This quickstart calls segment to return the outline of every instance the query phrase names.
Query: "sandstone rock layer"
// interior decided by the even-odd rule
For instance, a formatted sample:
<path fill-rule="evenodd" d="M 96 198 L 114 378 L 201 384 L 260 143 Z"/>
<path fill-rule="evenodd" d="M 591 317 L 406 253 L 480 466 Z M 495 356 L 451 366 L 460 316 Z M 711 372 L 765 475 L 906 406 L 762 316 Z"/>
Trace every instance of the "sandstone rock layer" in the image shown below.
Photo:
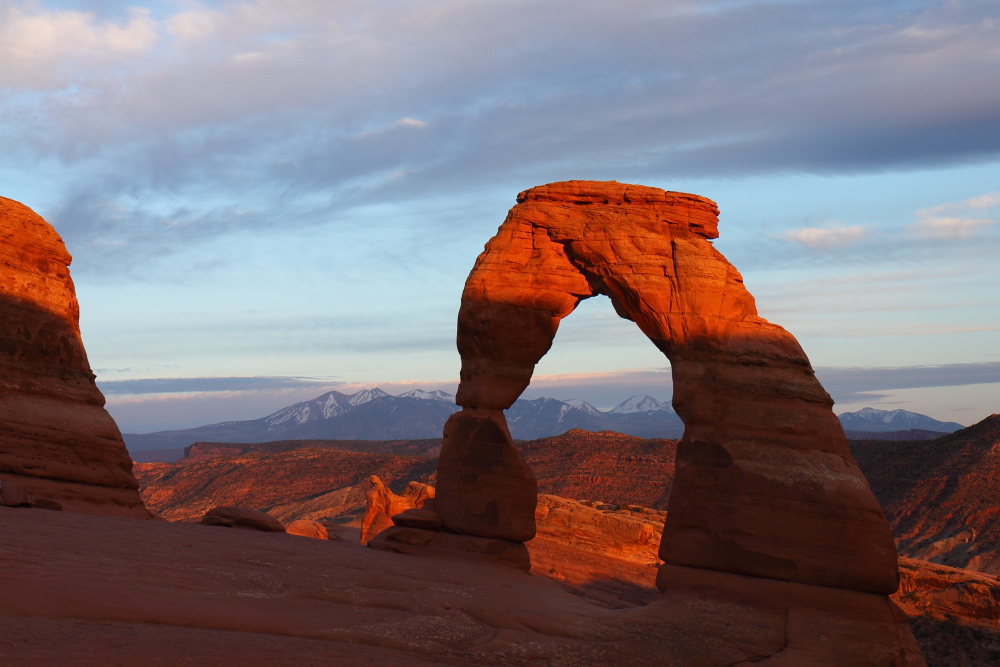
<path fill-rule="evenodd" d="M 79 309 L 68 268 L 71 258 L 57 232 L 39 216 L 20 203 L 0 197 L 0 485 L 19 486 L 30 501 L 53 500 L 69 511 L 150 518 L 138 494 L 138 484 L 131 471 L 132 464 L 116 424 L 104 408 L 104 397 L 97 388 L 79 332 Z"/>
<path fill-rule="evenodd" d="M 893 540 L 884 516 L 851 455 L 830 398 L 815 377 L 805 353 L 791 334 L 760 317 L 738 271 L 710 243 L 718 236 L 716 204 L 698 196 L 612 182 L 569 181 L 526 190 L 479 257 L 467 281 L 458 320 L 458 347 L 463 361 L 457 403 L 464 407 L 446 425 L 438 477 L 436 510 L 449 531 L 518 540 L 528 539 L 533 516 L 534 479 L 511 454 L 502 411 L 512 404 L 529 383 L 535 365 L 549 349 L 560 322 L 585 298 L 608 295 L 620 315 L 633 321 L 671 361 L 674 385 L 673 406 L 687 427 L 677 452 L 676 473 L 659 557 L 668 563 L 883 594 L 897 590 L 898 574 Z M 487 419 L 497 426 L 486 436 L 457 426 Z"/>
<path fill-rule="evenodd" d="M 402 495 L 395 494 L 384 484 L 380 477 L 373 475 L 369 478 L 370 487 L 366 494 L 366 508 L 361 527 L 361 544 L 367 544 L 371 538 L 393 525 L 392 517 L 411 508 L 423 508 L 426 502 L 434 497 L 435 491 L 434 487 L 414 481 L 409 482 Z"/>
<path fill-rule="evenodd" d="M 605 294 L 621 316 L 632 321 L 670 359 L 674 387 L 673 406 L 686 428 L 679 445 L 659 554 L 660 607 L 682 615 L 703 604 L 714 624 L 726 603 L 742 607 L 785 648 L 772 646 L 766 633 L 718 638 L 738 646 L 744 657 L 726 663 L 717 656 L 704 664 L 733 664 L 768 657 L 761 665 L 863 664 L 863 656 L 886 655 L 886 665 L 920 665 L 924 663 L 902 614 L 888 598 L 900 584 L 895 548 L 886 518 L 853 458 L 830 397 L 818 381 L 803 350 L 791 334 L 760 317 L 738 271 L 711 245 L 718 236 L 718 210 L 714 202 L 698 196 L 612 182 L 569 181 L 525 190 L 477 261 L 466 282 L 458 318 L 457 344 L 463 362 L 456 401 L 463 409 L 445 424 L 434 507 L 447 532 L 518 542 L 535 535 L 537 480 L 511 441 L 504 414 L 530 383 L 535 365 L 550 348 L 560 323 L 584 299 Z"/>
<path fill-rule="evenodd" d="M 899 554 L 945 565 L 999 575 L 1000 569 L 1000 499 L 996 491 L 1000 478 L 1000 415 L 991 415 L 977 424 L 937 439 L 919 442 L 897 442 L 874 440 L 852 442 L 852 448 L 887 516 L 899 541 Z"/>

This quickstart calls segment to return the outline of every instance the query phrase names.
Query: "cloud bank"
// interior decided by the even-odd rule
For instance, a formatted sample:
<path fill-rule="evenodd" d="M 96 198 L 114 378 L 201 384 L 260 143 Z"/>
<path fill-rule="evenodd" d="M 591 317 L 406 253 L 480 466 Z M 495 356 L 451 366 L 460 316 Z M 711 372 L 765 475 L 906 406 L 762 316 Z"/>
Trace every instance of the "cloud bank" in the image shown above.
<path fill-rule="evenodd" d="M 0 5 L 0 145 L 7 168 L 33 163 L 62 184 L 43 194 L 46 211 L 94 270 L 240 231 L 321 224 L 348 207 L 381 202 L 403 202 L 496 186 L 510 190 L 562 176 L 646 181 L 677 176 L 731 176 L 796 172 L 847 173 L 996 159 L 1000 145 L 1000 2 L 979 2 L 655 2 L 651 0 L 582 3 L 509 0 L 485 3 L 358 0 L 347 4 L 310 0 L 248 0 L 217 3 L 152 4 L 103 14 L 4 0 Z M 960 235 L 974 231 L 975 223 L 924 223 L 928 234 Z M 845 233 L 801 236 L 802 243 L 843 242 Z"/>
<path fill-rule="evenodd" d="M 108 407 L 125 432 L 146 432 L 198 426 L 221 421 L 260 418 L 295 402 L 310 400 L 327 391 L 334 390 L 347 394 L 377 386 L 390 394 L 397 395 L 413 389 L 456 391 L 457 381 L 433 382 L 391 382 L 379 383 L 353 382 L 331 383 L 321 378 L 248 377 L 222 378 L 155 378 L 140 380 L 101 382 L 100 387 L 109 397 Z M 896 390 L 988 384 L 1000 384 L 1000 362 L 885 368 L 816 368 L 817 376 L 837 403 L 879 402 Z M 669 367 L 642 369 L 627 369 L 611 372 L 535 376 L 521 398 L 530 399 L 548 396 L 562 400 L 582 399 L 601 409 L 608 409 L 635 395 L 649 394 L 661 401 L 669 401 L 672 395 L 672 380 Z"/>

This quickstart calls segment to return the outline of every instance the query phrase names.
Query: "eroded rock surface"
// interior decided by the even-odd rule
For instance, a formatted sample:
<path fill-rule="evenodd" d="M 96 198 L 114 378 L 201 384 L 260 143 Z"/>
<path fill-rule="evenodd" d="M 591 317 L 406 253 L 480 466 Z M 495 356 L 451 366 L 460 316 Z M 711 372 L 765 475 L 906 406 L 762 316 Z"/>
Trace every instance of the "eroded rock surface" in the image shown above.
<path fill-rule="evenodd" d="M 885 516 L 853 459 L 831 399 L 816 378 L 804 352 L 791 334 L 760 317 L 739 273 L 710 243 L 718 234 L 716 204 L 698 196 L 612 182 L 569 181 L 527 189 L 479 257 L 465 285 L 458 320 L 458 347 L 463 362 L 456 403 L 464 408 L 445 424 L 434 507 L 448 532 L 523 542 L 535 536 L 536 478 L 511 441 L 503 413 L 528 386 L 536 363 L 549 350 L 560 322 L 585 298 L 608 295 L 619 315 L 633 321 L 670 360 L 674 385 L 673 407 L 684 422 L 659 556 L 665 562 L 656 578 L 665 606 L 679 610 L 694 604 L 729 600 L 753 606 L 754 620 L 783 635 L 783 650 L 772 647 L 763 634 L 725 638 L 763 664 L 860 664 L 861 656 L 890 647 L 897 665 L 924 663 L 899 611 L 886 597 L 899 587 L 895 546 Z M 703 664 L 728 664 L 722 648 Z M 817 630 L 829 622 L 830 634 Z"/>
<path fill-rule="evenodd" d="M 214 506 L 235 505 L 265 511 L 285 523 L 297 520 L 327 521 L 339 517 L 354 525 L 360 526 L 370 477 L 375 473 L 390 484 L 429 479 L 434 473 L 436 459 L 428 457 L 390 455 L 338 450 L 327 447 L 307 447 L 270 452 L 247 445 L 248 451 L 232 455 L 216 452 L 211 456 L 200 456 L 182 460 L 175 464 L 163 463 L 135 464 L 136 474 L 142 484 L 142 494 L 149 508 L 168 520 L 196 520 Z"/>
<path fill-rule="evenodd" d="M 361 527 L 361 544 L 367 544 L 371 538 L 393 525 L 392 517 L 411 508 L 422 508 L 428 500 L 434 498 L 435 488 L 412 480 L 408 483 L 402 495 L 398 495 L 392 492 L 378 476 L 373 475 L 369 478 L 370 486 L 366 495 L 366 508 Z"/>
<path fill-rule="evenodd" d="M 285 526 L 285 531 L 289 534 L 316 539 L 326 540 L 331 539 L 331 535 L 326 526 L 322 523 L 317 521 L 303 520 L 295 520 Z M 336 535 L 332 535 L 332 539 L 337 539 Z"/>
<path fill-rule="evenodd" d="M 462 358 L 461 384 L 455 401 L 464 408 L 446 424 L 438 476 L 437 509 L 448 531 L 527 540 L 534 513 L 534 479 L 523 460 L 510 454 L 503 413 L 528 385 L 535 365 L 549 349 L 560 321 L 583 299 L 604 293 L 623 317 L 633 320 L 670 360 L 674 379 L 674 407 L 685 423 L 660 557 L 670 563 L 885 594 L 895 591 L 898 581 L 894 544 L 882 511 L 852 458 L 829 397 L 815 377 L 804 352 L 791 334 L 761 318 L 738 272 L 709 242 L 718 236 L 716 205 L 703 197 L 611 182 L 569 181 L 523 191 L 495 237 L 489 241 L 467 280 L 459 314 L 458 345 Z"/>
<path fill-rule="evenodd" d="M 760 600 L 708 599 L 696 607 L 676 598 L 630 609 L 606 609 L 570 592 L 557 583 L 508 568 L 371 550 L 345 540 L 313 540 L 282 534 L 173 523 L 0 508 L 0 561 L 5 565 L 0 614 L 6 633 L 0 652 L 6 662 L 16 665 L 63 666 L 70 655 L 74 665 L 145 664 L 198 665 L 492 665 L 518 667 L 549 663 L 566 667 L 607 667 L 613 665 L 731 665 L 780 651 L 786 642 L 781 611 L 770 611 Z M 866 660 L 843 664 L 893 667 L 891 647 L 883 642 Z M 842 638 L 837 627 L 832 627 L 831 642 Z M 767 622 L 747 622 L 758 615 Z"/>
<path fill-rule="evenodd" d="M 38 215 L 18 202 L 0 197 L 0 485 L 18 486 L 30 502 L 52 501 L 69 511 L 150 518 L 139 496 L 131 462 L 115 422 L 103 407 L 105 401 L 94 380 L 79 332 L 79 309 L 68 268 L 71 258 L 57 232 Z"/>
<path fill-rule="evenodd" d="M 275 518 L 265 513 L 255 510 L 245 508 L 229 506 L 230 507 L 216 507 L 206 513 L 201 520 L 202 524 L 214 526 L 246 528 L 270 532 L 285 532 L 283 525 Z"/>
<path fill-rule="evenodd" d="M 673 481 L 678 440 L 665 439 L 647 439 L 609 431 L 595 432 L 573 429 L 561 435 L 517 443 L 518 448 L 536 476 L 539 493 L 574 499 L 598 499 L 612 503 L 626 503 L 662 510 L 666 509 Z"/>
<path fill-rule="evenodd" d="M 935 440 L 914 442 L 854 441 L 852 447 L 876 495 L 883 505 L 897 539 L 901 555 L 995 575 L 1000 574 L 1000 498 L 996 491 L 1000 478 L 1000 415 L 992 415 L 978 423 Z"/>

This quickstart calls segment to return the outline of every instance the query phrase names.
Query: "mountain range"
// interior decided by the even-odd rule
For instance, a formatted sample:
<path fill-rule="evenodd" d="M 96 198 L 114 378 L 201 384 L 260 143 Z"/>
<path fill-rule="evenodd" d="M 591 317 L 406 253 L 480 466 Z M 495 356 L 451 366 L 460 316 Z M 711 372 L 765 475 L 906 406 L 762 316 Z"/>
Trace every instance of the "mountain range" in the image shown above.
<path fill-rule="evenodd" d="M 377 388 L 348 395 L 333 390 L 312 400 L 294 404 L 260 419 L 226 422 L 193 428 L 142 434 L 122 434 L 130 451 L 179 449 L 198 441 L 246 443 L 296 439 L 379 440 L 439 438 L 448 416 L 459 409 L 452 395 L 442 391 L 413 390 L 394 397 Z M 609 430 L 642 437 L 680 438 L 683 432 L 683 424 L 670 405 L 644 395 L 630 398 L 609 411 L 602 411 L 581 400 L 561 401 L 546 397 L 531 400 L 519 399 L 506 413 L 512 437 L 523 440 L 552 436 L 577 428 L 592 431 Z"/>
<path fill-rule="evenodd" d="M 382 440 L 440 438 L 444 421 L 458 409 L 451 394 L 441 391 L 413 390 L 395 397 L 375 387 L 352 394 L 331 391 L 312 400 L 293 404 L 261 419 L 224 422 L 200 427 L 143 434 L 122 434 L 130 451 L 178 450 L 195 442 L 258 443 L 280 440 Z M 518 400 L 505 412 L 512 437 L 520 441 L 559 435 L 575 428 L 593 432 L 610 431 L 646 438 L 681 438 L 685 426 L 671 406 L 646 395 L 636 395 L 605 412 L 581 400 L 574 399 L 563 401 L 548 397 Z M 913 429 L 949 433 L 964 427 L 954 422 L 940 422 L 924 415 L 902 410 L 887 411 L 865 408 L 857 412 L 841 414 L 840 418 L 850 438 L 862 433 L 880 433 Z"/>
<path fill-rule="evenodd" d="M 839 417 L 845 431 L 888 432 L 916 429 L 944 433 L 950 433 L 966 427 L 956 422 L 941 422 L 925 415 L 900 409 L 889 411 L 866 407 L 858 411 L 842 413 Z"/>

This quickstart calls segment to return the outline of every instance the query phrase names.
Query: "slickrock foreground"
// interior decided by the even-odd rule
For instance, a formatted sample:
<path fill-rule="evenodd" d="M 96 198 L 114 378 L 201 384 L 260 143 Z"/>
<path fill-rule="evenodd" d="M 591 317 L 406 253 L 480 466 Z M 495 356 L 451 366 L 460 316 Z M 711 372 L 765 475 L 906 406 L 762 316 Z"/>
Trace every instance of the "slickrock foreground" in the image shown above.
<path fill-rule="evenodd" d="M 104 398 L 95 383 L 79 332 L 79 309 L 68 268 L 71 258 L 57 232 L 39 216 L 20 203 L 0 197 L 0 490 L 6 504 L 54 501 L 67 511 L 150 518 L 138 494 L 138 484 L 131 472 L 131 462 L 115 422 L 104 408 Z"/>
<path fill-rule="evenodd" d="M 315 665 L 520 665 L 597 666 L 732 665 L 772 654 L 774 658 L 754 665 L 810 665 L 811 653 L 802 640 L 848 645 L 857 639 L 855 620 L 864 618 L 881 642 L 864 637 L 872 658 L 852 665 L 897 665 L 891 625 L 870 614 L 864 593 L 838 592 L 836 610 L 821 614 L 827 625 L 819 627 L 814 587 L 775 583 L 779 597 L 744 594 L 721 599 L 666 597 L 647 606 L 614 610 L 595 605 L 554 582 L 510 569 L 376 551 L 345 540 L 315 540 L 279 533 L 0 507 L 0 570 L 2 574 L 0 664 L 63 667 L 68 661 L 77 666 L 136 665 L 288 666 Z"/>

